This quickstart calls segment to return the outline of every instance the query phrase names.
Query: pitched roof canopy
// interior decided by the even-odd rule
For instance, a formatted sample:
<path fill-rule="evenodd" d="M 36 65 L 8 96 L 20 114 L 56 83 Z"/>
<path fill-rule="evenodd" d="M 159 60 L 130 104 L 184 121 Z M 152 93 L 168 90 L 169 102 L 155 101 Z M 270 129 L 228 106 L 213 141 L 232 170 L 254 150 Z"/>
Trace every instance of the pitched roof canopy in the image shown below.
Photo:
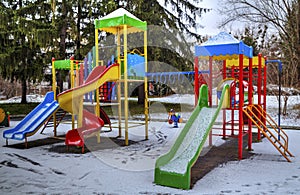
<path fill-rule="evenodd" d="M 98 29 L 103 30 L 103 31 L 115 34 L 118 32 L 118 29 L 122 30 L 124 25 L 128 25 L 128 33 L 140 32 L 148 30 L 147 29 L 147 23 L 144 21 L 142 21 L 138 18 L 123 8 L 120 8 L 103 17 L 99 19 L 95 20 L 95 28 Z M 122 33 L 122 32 L 123 31 L 119 32 Z"/>
<path fill-rule="evenodd" d="M 238 58 L 239 54 L 243 54 L 245 56 L 249 58 L 253 58 L 253 49 L 252 47 L 247 45 L 233 37 L 232 35 L 225 32 L 222 32 L 217 35 L 211 38 L 207 41 L 203 43 L 199 46 L 195 46 L 195 56 L 200 56 L 198 57 L 204 58 L 213 57 L 213 60 L 219 60 L 234 59 Z"/>

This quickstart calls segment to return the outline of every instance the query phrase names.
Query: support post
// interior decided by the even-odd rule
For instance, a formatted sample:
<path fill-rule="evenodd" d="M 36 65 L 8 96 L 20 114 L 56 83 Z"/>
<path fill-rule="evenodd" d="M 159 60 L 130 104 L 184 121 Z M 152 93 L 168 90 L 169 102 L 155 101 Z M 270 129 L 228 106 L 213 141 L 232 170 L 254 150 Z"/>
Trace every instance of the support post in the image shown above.
<path fill-rule="evenodd" d="M 52 88 L 54 95 L 54 100 L 57 100 L 56 87 L 56 78 L 55 63 L 55 58 L 52 58 Z M 56 118 L 56 110 L 53 114 L 53 122 L 54 128 L 53 133 L 54 131 L 54 137 L 58 136 L 57 135 L 57 131 Z"/>
<path fill-rule="evenodd" d="M 73 55 L 70 59 L 70 74 L 71 82 L 70 80 L 71 84 L 71 88 L 74 88 L 75 87 L 74 83 L 75 81 L 74 68 L 73 59 L 74 61 Z M 72 113 L 72 129 L 75 129 L 75 115 L 76 114 Z M 73 101 L 72 103 L 72 107 L 75 106 Z M 77 104 L 76 106 L 78 106 Z"/>
<path fill-rule="evenodd" d="M 149 116 L 148 99 L 148 83 L 147 74 L 148 70 L 147 57 L 147 30 L 145 30 L 144 33 L 144 48 L 145 70 L 144 83 L 145 99 L 144 103 L 145 125 L 145 139 L 148 140 L 148 124 Z"/>
<path fill-rule="evenodd" d="M 248 74 L 249 78 L 248 95 L 248 99 L 249 105 L 252 105 L 253 103 L 253 96 L 252 98 L 253 94 L 253 59 L 251 58 L 249 58 L 249 69 Z M 248 120 L 248 150 L 251 151 L 252 149 L 252 122 L 249 118 Z"/>
<path fill-rule="evenodd" d="M 223 109 L 222 113 L 223 115 L 223 127 L 222 125 L 223 131 L 223 139 L 227 138 L 226 137 L 226 109 Z M 223 80 L 226 79 L 226 60 L 223 60 L 223 67 L 222 72 Z M 229 91 L 229 95 L 230 97 L 230 93 Z"/>
<path fill-rule="evenodd" d="M 209 76 L 210 74 L 209 79 L 209 95 L 208 93 L 209 97 L 209 107 L 212 107 L 212 79 L 213 77 L 212 72 L 213 74 L 212 67 L 213 59 L 211 55 L 209 58 L 209 69 L 210 73 Z M 209 146 L 212 146 L 212 130 L 210 130 L 209 137 Z"/>
<path fill-rule="evenodd" d="M 118 130 L 119 132 L 118 137 L 121 137 L 122 135 L 122 129 L 121 125 L 122 119 L 121 120 L 122 113 L 122 109 L 121 92 L 121 85 L 122 83 L 120 81 L 122 76 L 121 67 L 121 46 L 120 31 L 120 27 L 118 27 L 117 30 L 117 62 L 119 65 L 119 81 L 117 83 L 117 90 L 118 108 Z"/>
<path fill-rule="evenodd" d="M 243 84 L 243 54 L 239 54 L 239 109 L 238 107 L 239 111 L 239 126 L 238 143 L 238 158 L 241 160 L 243 157 L 243 107 L 244 101 Z"/>
<path fill-rule="evenodd" d="M 264 99 L 263 104 L 263 108 L 266 114 L 266 106 L 267 98 L 266 100 L 267 93 L 266 95 L 267 80 L 267 67 L 266 60 L 267 62 L 267 57 L 265 57 L 265 62 L 263 70 L 264 79 L 263 86 L 263 95 Z M 266 127 L 266 120 L 264 120 L 264 124 Z"/>
<path fill-rule="evenodd" d="M 125 124 L 125 145 L 127 146 L 129 145 L 128 138 L 128 111 L 129 113 L 128 104 L 128 81 L 127 58 L 127 25 L 124 25 L 123 29 L 124 43 L 124 106 Z"/>
<path fill-rule="evenodd" d="M 200 88 L 199 83 L 199 64 L 197 55 L 194 59 L 194 86 L 195 102 L 195 107 L 197 106 L 199 95 L 199 86 Z"/>
<path fill-rule="evenodd" d="M 94 58 L 95 62 L 95 67 L 99 66 L 99 51 L 98 44 L 99 46 L 98 40 L 98 36 L 99 32 L 97 28 L 95 28 L 95 54 Z M 99 92 L 99 88 L 97 88 L 96 91 L 95 95 L 96 97 L 95 115 L 99 117 L 100 117 L 100 107 Z"/>
<path fill-rule="evenodd" d="M 260 54 L 258 54 L 258 74 L 257 85 L 258 93 L 257 91 L 258 95 L 258 105 L 261 106 L 261 86 L 262 74 L 261 70 L 262 72 L 262 55 Z M 257 140 L 261 140 L 261 133 L 262 132 L 258 131 Z M 261 121 L 261 118 L 260 119 Z"/>

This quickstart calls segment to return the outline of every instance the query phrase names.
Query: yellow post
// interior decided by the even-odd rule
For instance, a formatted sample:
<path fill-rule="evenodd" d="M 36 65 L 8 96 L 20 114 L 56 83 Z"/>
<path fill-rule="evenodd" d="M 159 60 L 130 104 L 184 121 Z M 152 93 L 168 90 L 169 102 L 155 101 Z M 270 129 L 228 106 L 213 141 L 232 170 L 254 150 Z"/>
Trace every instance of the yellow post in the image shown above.
<path fill-rule="evenodd" d="M 79 80 L 80 78 L 78 66 L 78 61 L 76 61 L 75 64 L 75 73 L 76 71 L 75 76 L 76 74 L 75 79 L 76 83 L 75 81 L 75 86 L 79 86 Z"/>
<path fill-rule="evenodd" d="M 96 63 L 95 64 L 96 67 L 99 66 L 99 53 L 98 50 L 99 52 L 98 44 L 99 46 L 98 39 L 98 32 L 99 32 L 97 28 L 95 28 L 95 58 L 94 58 Z M 99 93 L 99 89 L 96 89 L 96 94 L 95 92 L 96 98 L 96 104 L 95 111 L 96 116 L 100 117 L 100 106 Z M 100 143 L 100 130 L 97 134 L 97 142 Z"/>
<path fill-rule="evenodd" d="M 70 60 L 70 74 L 71 82 L 70 80 L 71 84 L 71 88 L 74 88 L 74 81 L 75 79 L 74 70 L 73 57 L 71 57 Z M 72 129 L 76 128 L 75 127 L 75 116 L 72 112 Z M 72 106 L 74 106 L 73 103 L 72 101 Z"/>
<path fill-rule="evenodd" d="M 119 137 L 121 137 L 122 136 L 121 123 L 122 110 L 121 93 L 121 84 L 123 83 L 119 82 L 118 81 L 117 90 L 118 106 L 118 121 Z M 120 55 L 121 51 L 120 46 L 121 43 L 120 38 L 120 29 L 118 26 L 117 33 L 117 61 L 119 65 L 119 81 L 121 80 L 121 62 Z"/>
<path fill-rule="evenodd" d="M 52 58 L 52 89 L 54 93 L 54 100 L 57 100 L 56 87 L 56 78 L 55 63 L 55 58 Z M 54 130 L 54 134 L 55 138 L 57 136 L 56 123 L 56 112 L 54 112 L 53 115 L 53 120 Z"/>
<path fill-rule="evenodd" d="M 145 97 L 144 103 L 145 108 L 145 138 L 147 141 L 148 137 L 148 122 L 149 116 L 148 99 L 148 82 L 147 75 L 146 75 L 148 71 L 147 56 L 147 30 L 145 30 L 144 33 L 144 51 L 145 67 L 144 85 Z"/>
<path fill-rule="evenodd" d="M 98 29 L 95 29 L 95 58 L 94 58 L 96 63 L 95 64 L 97 67 L 99 64 L 99 59 L 98 44 Z M 95 112 L 96 116 L 98 116 L 99 118 L 100 114 L 100 106 L 99 95 L 99 91 L 100 90 L 96 89 L 96 105 L 95 110 L 96 114 Z"/>
<path fill-rule="evenodd" d="M 127 64 L 127 25 L 124 25 L 123 29 L 124 29 L 123 33 L 124 39 L 124 106 L 125 130 L 125 145 L 127 146 L 129 144 L 128 141 L 128 81 Z"/>

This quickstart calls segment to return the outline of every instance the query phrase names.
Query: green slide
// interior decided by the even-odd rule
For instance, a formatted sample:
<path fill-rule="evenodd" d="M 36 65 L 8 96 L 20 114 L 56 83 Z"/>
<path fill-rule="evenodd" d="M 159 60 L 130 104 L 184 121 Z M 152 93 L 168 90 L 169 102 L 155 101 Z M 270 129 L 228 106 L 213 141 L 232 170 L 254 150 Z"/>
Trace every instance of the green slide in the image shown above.
<path fill-rule="evenodd" d="M 157 160 L 155 165 L 155 169 L 154 182 L 160 185 L 173 187 L 183 189 L 190 189 L 191 172 L 191 168 L 198 158 L 205 142 L 214 123 L 222 107 L 228 107 L 229 103 L 229 85 L 224 86 L 218 107 L 213 107 L 215 108 L 208 107 L 208 89 L 207 85 L 202 85 L 200 89 L 200 93 L 198 101 L 198 104 L 172 147 L 169 152 L 164 155 L 160 156 Z"/>

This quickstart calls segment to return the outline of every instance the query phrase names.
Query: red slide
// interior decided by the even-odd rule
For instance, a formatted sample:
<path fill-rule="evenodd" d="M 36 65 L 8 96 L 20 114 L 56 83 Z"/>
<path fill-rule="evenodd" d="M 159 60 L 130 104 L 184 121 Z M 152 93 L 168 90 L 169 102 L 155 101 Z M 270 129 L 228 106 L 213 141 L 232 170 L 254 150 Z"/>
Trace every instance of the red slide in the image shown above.
<path fill-rule="evenodd" d="M 82 127 L 77 129 L 73 129 L 67 132 L 65 139 L 65 143 L 67 146 L 67 147 L 71 145 L 73 146 L 77 146 L 82 147 L 82 153 L 84 153 L 84 137 L 85 135 L 89 135 L 93 133 L 98 132 L 102 129 L 100 128 L 104 125 L 104 121 L 103 120 L 92 113 L 88 112 L 87 110 L 83 110 L 83 116 Z"/>

